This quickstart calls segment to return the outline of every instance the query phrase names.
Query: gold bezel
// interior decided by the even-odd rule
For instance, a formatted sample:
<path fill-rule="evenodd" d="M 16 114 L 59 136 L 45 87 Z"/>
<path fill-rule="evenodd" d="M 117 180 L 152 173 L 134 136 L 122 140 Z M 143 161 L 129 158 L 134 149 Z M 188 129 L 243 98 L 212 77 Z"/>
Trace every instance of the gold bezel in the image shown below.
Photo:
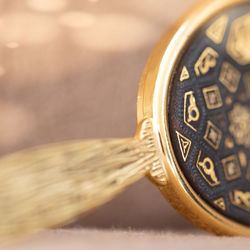
<path fill-rule="evenodd" d="M 219 235 L 231 235 L 250 236 L 250 228 L 227 218 L 218 212 L 201 199 L 197 193 L 192 188 L 184 176 L 177 162 L 171 143 L 167 120 L 168 114 L 169 92 L 173 71 L 184 49 L 196 31 L 208 20 L 221 11 L 232 6 L 250 2 L 250 0 L 206 0 L 191 10 L 172 27 L 162 38 L 149 59 L 142 76 L 139 88 L 137 104 L 137 113 L 138 123 L 145 119 L 151 119 L 152 121 L 156 141 L 161 154 L 168 181 L 165 186 L 157 185 L 164 196 L 176 210 L 194 224 L 206 230 Z"/>

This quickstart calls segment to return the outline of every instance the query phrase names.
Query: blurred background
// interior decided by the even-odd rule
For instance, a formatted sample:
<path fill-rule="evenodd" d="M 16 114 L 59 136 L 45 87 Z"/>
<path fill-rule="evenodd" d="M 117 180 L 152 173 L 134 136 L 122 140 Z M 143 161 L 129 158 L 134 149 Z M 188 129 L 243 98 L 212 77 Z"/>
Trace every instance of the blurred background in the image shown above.
<path fill-rule="evenodd" d="M 136 99 L 139 80 L 147 59 L 151 51 L 165 30 L 192 5 L 200 0 L 70 0 L 0 0 L 0 155 L 41 144 L 83 138 L 132 137 L 136 129 Z M 73 227 L 124 228 L 147 229 L 196 230 L 193 226 L 180 217 L 167 203 L 156 188 L 145 178 L 131 187 L 112 201 L 69 226 Z"/>

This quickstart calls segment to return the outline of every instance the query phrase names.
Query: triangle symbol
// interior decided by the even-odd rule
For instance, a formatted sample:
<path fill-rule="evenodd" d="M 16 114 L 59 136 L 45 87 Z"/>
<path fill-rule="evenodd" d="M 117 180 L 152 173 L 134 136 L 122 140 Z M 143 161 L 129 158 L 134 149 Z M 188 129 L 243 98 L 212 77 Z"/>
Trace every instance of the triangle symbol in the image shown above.
<path fill-rule="evenodd" d="M 191 147 L 192 142 L 187 138 L 181 134 L 177 131 L 176 131 L 179 144 L 179 145 L 183 159 L 185 162 L 187 158 Z"/>
<path fill-rule="evenodd" d="M 214 204 L 222 210 L 225 211 L 226 210 L 226 206 L 225 203 L 224 198 L 220 198 L 216 200 L 215 199 Z"/>
<path fill-rule="evenodd" d="M 206 34 L 214 43 L 219 44 L 222 42 L 226 29 L 228 21 L 228 17 L 227 15 L 223 15 L 217 19 L 214 23 L 212 23 L 206 31 Z"/>
<path fill-rule="evenodd" d="M 185 79 L 186 80 L 190 78 L 190 75 L 188 71 L 186 66 L 184 66 L 181 73 L 180 80 L 182 83 Z"/>

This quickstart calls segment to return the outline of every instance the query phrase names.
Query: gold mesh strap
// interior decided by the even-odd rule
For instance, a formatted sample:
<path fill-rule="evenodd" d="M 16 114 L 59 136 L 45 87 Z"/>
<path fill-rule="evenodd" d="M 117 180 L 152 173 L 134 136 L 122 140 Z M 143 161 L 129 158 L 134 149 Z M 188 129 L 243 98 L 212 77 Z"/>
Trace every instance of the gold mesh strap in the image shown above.
<path fill-rule="evenodd" d="M 126 187 L 146 175 L 152 165 L 159 160 L 151 137 L 147 133 L 143 133 L 143 140 L 134 139 L 93 140 L 69 142 L 49 145 L 28 150 L 13 154 L 0 159 L 0 237 L 5 238 L 31 233 L 46 228 L 66 223 L 71 221 L 79 215 L 87 212 L 93 208 L 105 203 Z"/>

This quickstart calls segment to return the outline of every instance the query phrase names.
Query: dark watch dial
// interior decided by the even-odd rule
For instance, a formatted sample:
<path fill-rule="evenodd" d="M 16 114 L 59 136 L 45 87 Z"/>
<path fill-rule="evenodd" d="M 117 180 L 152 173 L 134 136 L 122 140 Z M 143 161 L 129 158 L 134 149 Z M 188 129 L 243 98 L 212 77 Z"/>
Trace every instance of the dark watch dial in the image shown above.
<path fill-rule="evenodd" d="M 186 48 L 175 71 L 172 82 L 168 116 L 170 133 L 173 147 L 178 162 L 186 178 L 191 185 L 195 192 L 219 212 L 232 219 L 246 225 L 250 226 L 250 52 L 249 48 L 250 40 L 250 4 L 244 4 L 220 13 L 207 23 L 195 34 Z"/>

